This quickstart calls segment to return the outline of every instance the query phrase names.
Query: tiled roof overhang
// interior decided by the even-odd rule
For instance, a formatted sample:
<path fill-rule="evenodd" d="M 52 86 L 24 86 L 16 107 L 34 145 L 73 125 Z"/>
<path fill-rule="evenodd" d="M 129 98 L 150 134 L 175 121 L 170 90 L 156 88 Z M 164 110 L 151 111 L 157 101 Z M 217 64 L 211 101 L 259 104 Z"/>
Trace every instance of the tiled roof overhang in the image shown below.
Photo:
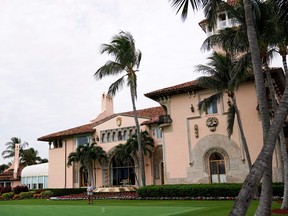
<path fill-rule="evenodd" d="M 156 101 L 159 99 L 157 98 L 163 97 L 175 95 L 183 93 L 191 93 L 200 90 L 205 89 L 197 84 L 197 80 L 192 80 L 194 81 L 187 82 L 170 87 L 165 88 L 148 93 L 144 94 L 147 97 Z"/>
<path fill-rule="evenodd" d="M 87 134 L 91 134 L 95 132 L 95 127 L 100 124 L 113 118 L 120 115 L 123 116 L 134 116 L 134 112 L 132 111 L 128 111 L 130 112 L 125 112 L 114 114 L 98 121 L 83 125 L 58 132 L 43 136 L 37 139 L 40 141 L 52 141 L 61 139 L 65 139 L 65 138 L 77 135 Z M 137 110 L 138 119 L 139 118 L 147 118 L 147 121 L 148 120 L 156 116 L 162 115 L 163 113 L 163 109 L 160 105 L 159 107 L 154 107 L 145 109 Z"/>
<path fill-rule="evenodd" d="M 162 97 L 175 95 L 183 93 L 190 93 L 205 89 L 207 88 L 202 87 L 197 84 L 197 80 L 192 80 L 194 81 L 187 82 L 177 85 L 171 87 L 163 88 L 149 93 L 143 94 L 147 97 L 156 101 L 160 98 Z M 284 93 L 283 92 L 285 88 L 285 78 L 284 73 L 282 68 L 277 67 L 264 70 L 264 72 L 267 70 L 269 71 L 272 77 L 282 93 Z M 254 80 L 254 76 L 252 75 L 247 79 L 250 80 Z"/>

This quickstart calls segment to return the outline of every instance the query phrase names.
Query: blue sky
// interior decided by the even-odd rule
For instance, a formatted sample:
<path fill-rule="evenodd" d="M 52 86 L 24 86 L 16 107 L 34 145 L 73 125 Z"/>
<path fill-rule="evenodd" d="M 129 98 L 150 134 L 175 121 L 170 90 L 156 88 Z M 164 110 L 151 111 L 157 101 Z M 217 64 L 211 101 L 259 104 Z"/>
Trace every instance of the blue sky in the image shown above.
<path fill-rule="evenodd" d="M 0 15 L 0 102 L 0 153 L 5 149 L 5 143 L 9 141 L 11 137 L 16 136 L 29 143 L 30 147 L 37 149 L 41 157 L 48 157 L 48 146 L 46 142 L 38 142 L 36 138 L 55 132 L 84 124 L 95 118 L 101 110 L 101 94 L 106 91 L 115 78 L 109 78 L 98 82 L 92 77 L 96 70 L 108 60 L 108 56 L 99 54 L 100 44 L 109 43 L 111 38 L 121 30 L 130 32 L 135 39 L 137 48 L 141 50 L 143 55 L 138 76 L 138 92 L 137 109 L 159 105 L 142 94 L 155 90 L 195 79 L 199 75 L 193 72 L 195 65 L 204 63 L 208 53 L 204 53 L 199 49 L 206 36 L 198 24 L 203 18 L 203 14 L 191 12 L 186 22 L 182 22 L 180 15 L 176 16 L 168 0 L 96 0 L 28 0 L 24 2 L 20 0 L 1 0 Z M 123 89 L 114 99 L 114 112 L 120 112 L 133 110 L 128 89 Z M 8 162 L 0 158 L 0 164 Z"/>

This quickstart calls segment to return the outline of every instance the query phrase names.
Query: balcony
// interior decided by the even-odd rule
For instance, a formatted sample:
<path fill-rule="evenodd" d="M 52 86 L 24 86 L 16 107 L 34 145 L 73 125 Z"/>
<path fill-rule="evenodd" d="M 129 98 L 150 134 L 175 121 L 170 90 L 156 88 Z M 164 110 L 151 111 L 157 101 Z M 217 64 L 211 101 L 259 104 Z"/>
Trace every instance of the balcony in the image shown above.
<path fill-rule="evenodd" d="M 159 124 L 159 128 L 160 127 L 170 126 L 172 122 L 172 120 L 170 116 L 171 115 L 163 115 L 159 116 L 159 119 L 157 123 Z"/>

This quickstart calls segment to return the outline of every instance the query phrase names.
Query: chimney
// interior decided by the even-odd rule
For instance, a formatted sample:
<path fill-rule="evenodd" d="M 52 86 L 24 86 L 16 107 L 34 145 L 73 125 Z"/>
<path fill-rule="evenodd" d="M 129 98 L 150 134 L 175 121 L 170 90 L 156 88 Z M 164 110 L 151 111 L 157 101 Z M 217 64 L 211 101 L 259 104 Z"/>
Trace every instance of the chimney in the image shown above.
<path fill-rule="evenodd" d="M 104 92 L 102 95 L 101 113 L 96 117 L 96 119 L 90 121 L 93 122 L 98 121 L 114 114 L 113 102 L 113 98 L 109 95 L 106 95 Z"/>
<path fill-rule="evenodd" d="M 110 95 L 106 95 L 104 92 L 102 95 L 102 113 L 104 113 L 105 111 L 106 115 L 107 116 L 112 115 L 114 113 L 113 106 L 113 99 Z"/>
<path fill-rule="evenodd" d="M 20 145 L 21 144 L 17 143 L 15 145 L 15 152 L 13 164 L 14 165 L 13 178 L 17 179 L 17 176 L 19 167 L 20 157 L 19 159 L 20 155 Z"/>

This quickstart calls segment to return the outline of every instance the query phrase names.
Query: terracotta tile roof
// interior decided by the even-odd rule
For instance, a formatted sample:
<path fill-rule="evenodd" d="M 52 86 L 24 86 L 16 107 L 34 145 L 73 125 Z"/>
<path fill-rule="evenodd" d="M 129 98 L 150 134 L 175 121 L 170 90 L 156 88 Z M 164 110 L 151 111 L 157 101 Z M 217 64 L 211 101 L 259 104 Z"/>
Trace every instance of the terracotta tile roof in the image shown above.
<path fill-rule="evenodd" d="M 11 181 L 20 180 L 21 178 L 21 173 L 24 167 L 20 166 L 18 169 L 17 173 L 17 177 L 16 179 L 13 177 L 14 169 L 8 169 L 2 173 L 0 175 L 0 182 L 1 180 L 4 181 L 2 180 L 7 181 Z"/>
<path fill-rule="evenodd" d="M 125 116 L 134 116 L 133 111 L 131 111 L 127 112 L 117 113 L 100 120 L 91 123 L 76 127 L 65 130 L 47 135 L 38 138 L 39 141 L 51 141 L 75 135 L 85 134 L 94 133 L 95 130 L 94 127 L 102 123 L 115 117 L 120 115 Z M 163 114 L 163 110 L 161 106 L 157 107 L 155 107 L 138 110 L 137 111 L 138 117 L 150 119 L 156 116 Z"/>
<path fill-rule="evenodd" d="M 169 96 L 182 93 L 192 93 L 190 92 L 201 90 L 205 88 L 198 86 L 197 84 L 197 80 L 193 80 L 193 81 L 186 82 L 184 83 L 169 87 L 160 89 L 155 91 L 154 91 L 144 94 L 145 96 L 154 100 L 156 100 L 160 97 L 165 96 Z"/>
<path fill-rule="evenodd" d="M 192 80 L 194 81 L 187 82 L 173 86 L 164 88 L 154 91 L 144 94 L 147 97 L 156 101 L 161 97 L 169 96 L 184 93 L 191 93 L 196 91 L 205 89 L 205 88 L 198 85 L 197 84 L 197 80 Z M 275 81 L 281 92 L 283 93 L 283 92 L 285 88 L 285 77 L 282 68 L 274 67 L 276 68 L 269 68 L 268 70 Z M 251 77 L 247 80 L 254 80 L 254 76 L 252 74 Z"/>

